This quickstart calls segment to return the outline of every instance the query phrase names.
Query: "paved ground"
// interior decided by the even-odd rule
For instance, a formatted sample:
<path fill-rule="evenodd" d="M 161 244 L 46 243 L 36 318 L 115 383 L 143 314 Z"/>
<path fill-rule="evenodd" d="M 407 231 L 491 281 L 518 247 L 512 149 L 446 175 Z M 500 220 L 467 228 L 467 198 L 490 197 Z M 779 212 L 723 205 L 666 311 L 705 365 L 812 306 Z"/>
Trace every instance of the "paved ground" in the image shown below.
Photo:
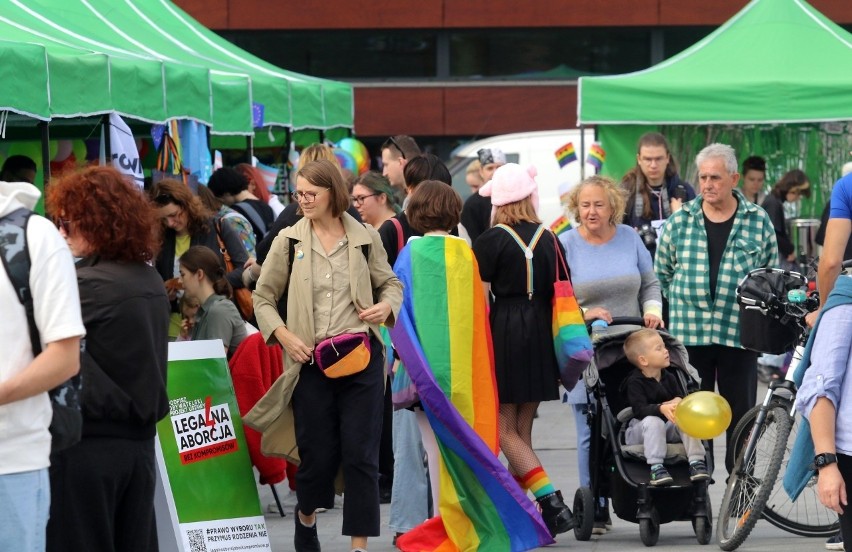
<path fill-rule="evenodd" d="M 546 470 L 566 497 L 572 497 L 578 485 L 574 423 L 569 408 L 555 401 L 543 404 L 534 428 L 534 443 Z M 603 551 L 633 551 L 646 549 L 639 537 L 638 525 L 613 517 L 613 529 L 604 536 L 593 536 L 590 542 L 576 542 L 572 532 L 560 535 L 556 544 L 546 548 L 552 550 Z M 761 520 L 747 540 L 738 550 L 747 551 L 798 552 L 824 550 L 823 540 L 799 537 L 785 532 Z M 342 512 L 340 507 L 318 515 L 318 525 L 320 538 L 324 552 L 349 552 L 349 538 L 341 536 Z M 698 547 L 690 522 L 673 522 L 661 526 L 659 541 L 654 549 L 672 551 Z M 280 552 L 292 550 L 293 521 L 292 506 L 288 506 L 286 518 L 281 518 L 276 514 L 267 514 L 266 519 L 273 550 Z M 382 535 L 369 541 L 370 552 L 389 552 L 397 549 L 391 545 L 392 535 L 387 528 L 389 505 L 382 505 Z M 715 478 L 717 483 L 710 488 L 714 512 L 718 512 L 724 490 L 721 482 L 725 480 L 724 467 L 717 467 Z M 271 493 L 264 491 L 261 498 L 264 508 L 272 502 Z M 723 451 L 717 439 L 716 458 L 723 458 Z M 719 550 L 714 539 L 704 550 Z M 765 388 L 761 388 L 758 395 L 762 398 Z M 287 489 L 280 491 L 286 495 Z"/>

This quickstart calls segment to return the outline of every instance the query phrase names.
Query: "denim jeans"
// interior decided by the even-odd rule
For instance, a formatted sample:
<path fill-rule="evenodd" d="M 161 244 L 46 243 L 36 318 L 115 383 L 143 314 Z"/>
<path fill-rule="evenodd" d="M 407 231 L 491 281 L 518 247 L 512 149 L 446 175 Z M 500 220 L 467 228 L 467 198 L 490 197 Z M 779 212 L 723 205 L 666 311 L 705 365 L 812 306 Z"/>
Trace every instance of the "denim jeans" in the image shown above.
<path fill-rule="evenodd" d="M 48 468 L 38 470 L 12 474 L 0 475 L 0 551 L 43 552 L 45 548 L 46 529 L 50 503 L 50 490 Z"/>
<path fill-rule="evenodd" d="M 580 486 L 585 487 L 591 487 L 589 463 L 591 431 L 587 419 L 588 404 L 584 403 L 581 404 L 571 404 L 574 417 L 577 440 L 577 459 L 578 465 Z"/>
<path fill-rule="evenodd" d="M 394 474 L 390 512 L 389 527 L 393 532 L 404 533 L 423 523 L 429 517 L 428 508 L 429 485 L 424 464 L 424 451 L 415 413 L 410 410 L 398 410 L 393 413 L 393 432 Z"/>

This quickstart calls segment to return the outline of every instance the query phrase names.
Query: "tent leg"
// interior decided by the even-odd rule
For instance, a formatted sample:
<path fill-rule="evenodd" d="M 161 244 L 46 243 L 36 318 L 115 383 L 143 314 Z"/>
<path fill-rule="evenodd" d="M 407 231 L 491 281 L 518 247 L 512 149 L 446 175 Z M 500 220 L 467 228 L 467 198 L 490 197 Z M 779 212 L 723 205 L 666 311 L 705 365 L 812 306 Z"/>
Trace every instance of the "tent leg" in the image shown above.
<path fill-rule="evenodd" d="M 103 128 L 104 143 L 105 165 L 110 167 L 112 164 L 112 160 L 110 123 L 109 114 L 103 116 L 102 120 Z"/>
<path fill-rule="evenodd" d="M 253 135 L 248 135 L 246 138 L 247 158 L 248 156 L 247 162 L 249 165 L 254 166 L 253 159 L 254 156 Z"/>
<path fill-rule="evenodd" d="M 49 129 L 48 127 L 49 123 L 45 121 L 42 121 L 37 124 L 41 132 L 42 160 L 43 190 L 46 194 L 48 184 L 50 179 L 50 166 Z"/>

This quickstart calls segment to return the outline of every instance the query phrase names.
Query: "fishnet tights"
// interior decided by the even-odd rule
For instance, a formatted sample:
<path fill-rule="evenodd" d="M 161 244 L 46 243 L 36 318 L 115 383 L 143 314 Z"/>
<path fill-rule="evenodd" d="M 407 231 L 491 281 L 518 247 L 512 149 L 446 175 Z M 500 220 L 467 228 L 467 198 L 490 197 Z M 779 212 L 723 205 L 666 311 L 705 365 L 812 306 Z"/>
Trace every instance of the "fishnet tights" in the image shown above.
<path fill-rule="evenodd" d="M 514 475 L 522 477 L 530 471 L 542 465 L 532 447 L 531 435 L 534 416 L 539 403 L 509 404 L 500 404 L 498 425 L 501 449 L 509 463 L 509 471 Z"/>

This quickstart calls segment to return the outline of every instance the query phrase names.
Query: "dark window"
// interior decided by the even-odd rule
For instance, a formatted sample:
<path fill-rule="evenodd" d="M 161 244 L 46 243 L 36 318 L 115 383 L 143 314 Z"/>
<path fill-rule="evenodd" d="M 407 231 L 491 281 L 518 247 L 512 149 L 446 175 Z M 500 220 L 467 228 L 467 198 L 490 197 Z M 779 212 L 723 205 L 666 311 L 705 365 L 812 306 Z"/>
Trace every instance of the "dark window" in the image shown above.
<path fill-rule="evenodd" d="M 648 66 L 650 58 L 650 30 L 626 28 L 561 28 L 557 29 L 497 29 L 454 31 L 450 33 L 450 76 L 455 77 L 471 77 L 492 78 L 497 77 L 570 79 L 589 74 L 614 74 L 637 70 Z"/>
<path fill-rule="evenodd" d="M 698 42 L 716 29 L 716 27 L 710 26 L 695 26 L 693 27 L 672 27 L 663 29 L 664 51 L 664 56 L 666 59 L 677 54 Z"/>
<path fill-rule="evenodd" d="M 347 80 L 371 79 L 376 80 L 415 79 L 419 80 L 470 79 L 574 79 L 582 75 L 619 74 L 647 68 L 651 63 L 652 31 L 662 32 L 663 57 L 668 58 L 694 44 L 714 30 L 714 26 L 691 26 L 687 27 L 608 27 L 521 29 L 412 30 L 220 31 L 223 37 L 263 59 L 285 69 L 315 76 Z M 438 75 L 438 67 L 449 67 L 448 75 Z M 439 37 L 450 47 L 438 48 Z"/>
<path fill-rule="evenodd" d="M 344 30 L 340 31 L 219 31 L 224 38 L 268 62 L 288 70 L 325 78 L 354 79 L 434 78 L 436 74 L 436 31 L 418 31 L 374 30 L 364 31 Z"/>

